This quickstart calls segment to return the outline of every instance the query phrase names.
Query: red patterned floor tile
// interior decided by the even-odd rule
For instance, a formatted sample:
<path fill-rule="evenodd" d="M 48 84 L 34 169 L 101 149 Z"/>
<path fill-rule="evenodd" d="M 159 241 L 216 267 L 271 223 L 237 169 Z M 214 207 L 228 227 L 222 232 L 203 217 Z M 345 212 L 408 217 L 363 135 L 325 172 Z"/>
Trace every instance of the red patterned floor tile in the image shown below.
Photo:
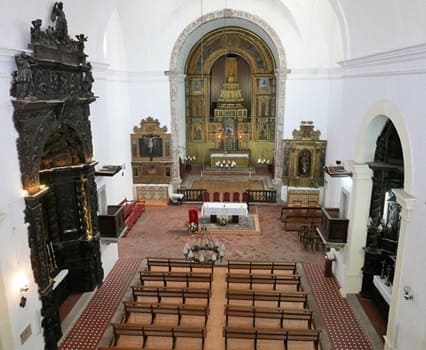
<path fill-rule="evenodd" d="M 105 280 L 102 286 L 98 289 L 79 319 L 76 323 L 60 346 L 60 350 L 92 350 L 96 349 L 99 342 L 104 334 L 106 329 L 110 323 L 113 314 L 117 308 L 137 271 L 142 261 L 140 258 L 120 258 Z"/>
<path fill-rule="evenodd" d="M 334 278 L 325 278 L 322 265 L 309 263 L 302 263 L 311 288 L 312 292 L 319 309 L 329 336 L 333 350 L 371 350 L 373 349 L 364 332 L 358 323 L 352 310 L 344 298 L 340 295 L 337 283 Z"/>

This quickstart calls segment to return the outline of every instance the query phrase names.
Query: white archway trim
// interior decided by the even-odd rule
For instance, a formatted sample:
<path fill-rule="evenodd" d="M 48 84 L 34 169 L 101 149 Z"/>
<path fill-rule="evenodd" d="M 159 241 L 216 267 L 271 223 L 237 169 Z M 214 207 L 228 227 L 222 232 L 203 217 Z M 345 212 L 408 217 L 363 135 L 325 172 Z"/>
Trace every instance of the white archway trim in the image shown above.
<path fill-rule="evenodd" d="M 390 119 L 394 125 L 400 139 L 403 153 L 404 163 L 404 191 L 411 194 L 412 188 L 413 167 L 412 160 L 412 154 L 410 140 L 407 130 L 405 126 L 403 116 L 395 105 L 391 102 L 387 100 L 379 100 L 369 109 L 364 118 L 359 132 L 356 152 L 355 155 L 355 161 L 361 163 L 366 163 L 374 160 L 374 154 L 376 147 L 376 140 L 388 118 Z"/>
<path fill-rule="evenodd" d="M 244 27 L 244 22 L 260 29 L 260 31 L 266 34 L 265 42 L 271 42 L 273 46 L 272 50 L 276 63 L 275 69 L 277 73 L 277 97 L 276 116 L 275 139 L 275 174 L 274 183 L 278 185 L 281 183 L 282 177 L 283 160 L 281 147 L 283 136 L 284 117 L 285 105 L 285 85 L 287 74 L 286 57 L 283 45 L 279 37 L 273 28 L 261 18 L 245 11 L 229 9 L 224 9 L 203 15 L 189 24 L 178 37 L 171 54 L 169 69 L 167 73 L 169 77 L 170 89 L 171 117 L 171 133 L 172 153 L 174 157 L 172 175 L 172 183 L 175 187 L 180 183 L 179 162 L 180 150 L 185 149 L 185 129 L 184 124 L 180 125 L 185 119 L 184 86 L 184 63 L 187 57 L 190 38 L 194 36 L 194 33 L 198 33 L 202 38 L 203 28 L 208 24 L 221 19 L 235 19 L 240 20 L 240 25 Z"/>
<path fill-rule="evenodd" d="M 403 263 L 405 256 L 405 250 L 407 231 L 407 226 L 411 220 L 411 215 L 415 205 L 416 198 L 405 191 L 401 189 L 394 189 L 392 190 L 396 197 L 397 202 L 401 205 L 401 214 L 400 212 L 401 219 L 399 237 L 398 241 L 397 256 L 394 275 L 391 301 L 389 310 L 388 323 L 386 334 L 384 337 L 385 341 L 385 350 L 389 350 L 396 349 L 397 331 L 398 306 L 402 295 L 401 287 Z"/>

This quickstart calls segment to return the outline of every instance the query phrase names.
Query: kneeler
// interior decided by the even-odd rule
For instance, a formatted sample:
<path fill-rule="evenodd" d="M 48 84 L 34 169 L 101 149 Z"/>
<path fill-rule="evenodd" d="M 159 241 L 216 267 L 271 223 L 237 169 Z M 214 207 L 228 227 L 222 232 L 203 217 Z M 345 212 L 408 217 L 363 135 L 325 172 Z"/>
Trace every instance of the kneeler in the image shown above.
<path fill-rule="evenodd" d="M 193 208 L 188 210 L 189 222 L 189 223 L 193 222 L 198 225 L 198 209 L 195 209 Z"/>

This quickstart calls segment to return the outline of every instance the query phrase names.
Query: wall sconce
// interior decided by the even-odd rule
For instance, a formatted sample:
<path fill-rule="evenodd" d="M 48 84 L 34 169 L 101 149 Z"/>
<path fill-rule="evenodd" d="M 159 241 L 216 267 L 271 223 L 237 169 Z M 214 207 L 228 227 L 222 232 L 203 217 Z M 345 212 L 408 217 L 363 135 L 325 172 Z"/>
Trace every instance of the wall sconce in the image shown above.
<path fill-rule="evenodd" d="M 25 296 L 21 296 L 21 297 L 20 301 L 19 306 L 23 308 L 26 306 L 27 298 Z M 24 285 L 20 288 L 20 292 L 23 293 L 27 293 L 29 289 L 28 285 L 26 284 Z"/>
<path fill-rule="evenodd" d="M 19 306 L 23 308 L 26 306 L 27 298 L 25 296 L 21 296 L 21 297 L 20 301 Z"/>
<path fill-rule="evenodd" d="M 413 293 L 411 287 L 407 286 L 404 286 L 403 289 L 403 296 L 405 300 L 412 300 L 414 298 Z"/>

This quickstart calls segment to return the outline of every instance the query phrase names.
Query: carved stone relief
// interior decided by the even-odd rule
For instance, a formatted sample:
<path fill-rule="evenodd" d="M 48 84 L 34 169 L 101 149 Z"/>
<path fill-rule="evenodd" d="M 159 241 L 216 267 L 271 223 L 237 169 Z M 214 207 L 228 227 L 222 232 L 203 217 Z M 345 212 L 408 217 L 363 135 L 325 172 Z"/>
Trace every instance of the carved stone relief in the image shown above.
<path fill-rule="evenodd" d="M 91 131 L 89 117 L 90 113 L 89 106 L 95 99 L 92 89 L 93 80 L 90 63 L 85 62 L 84 43 L 88 38 L 83 34 L 77 35 L 75 41 L 68 36 L 68 26 L 62 3 L 54 4 L 51 17 L 56 26 L 41 30 L 42 22 L 39 18 L 32 22 L 30 47 L 33 51 L 32 55 L 20 54 L 15 57 L 17 69 L 12 75 L 10 92 L 14 108 L 13 121 L 19 135 L 17 145 L 23 189 L 29 194 L 26 198 L 25 220 L 28 224 L 28 238 L 31 254 L 31 262 L 35 281 L 38 285 L 42 308 L 41 312 L 45 349 L 52 350 L 57 349 L 57 343 L 62 335 L 60 320 L 53 288 L 54 277 L 61 270 L 68 269 L 67 287 L 70 292 L 88 292 L 103 282 L 103 277 L 96 212 L 98 207 L 95 181 Z"/>

